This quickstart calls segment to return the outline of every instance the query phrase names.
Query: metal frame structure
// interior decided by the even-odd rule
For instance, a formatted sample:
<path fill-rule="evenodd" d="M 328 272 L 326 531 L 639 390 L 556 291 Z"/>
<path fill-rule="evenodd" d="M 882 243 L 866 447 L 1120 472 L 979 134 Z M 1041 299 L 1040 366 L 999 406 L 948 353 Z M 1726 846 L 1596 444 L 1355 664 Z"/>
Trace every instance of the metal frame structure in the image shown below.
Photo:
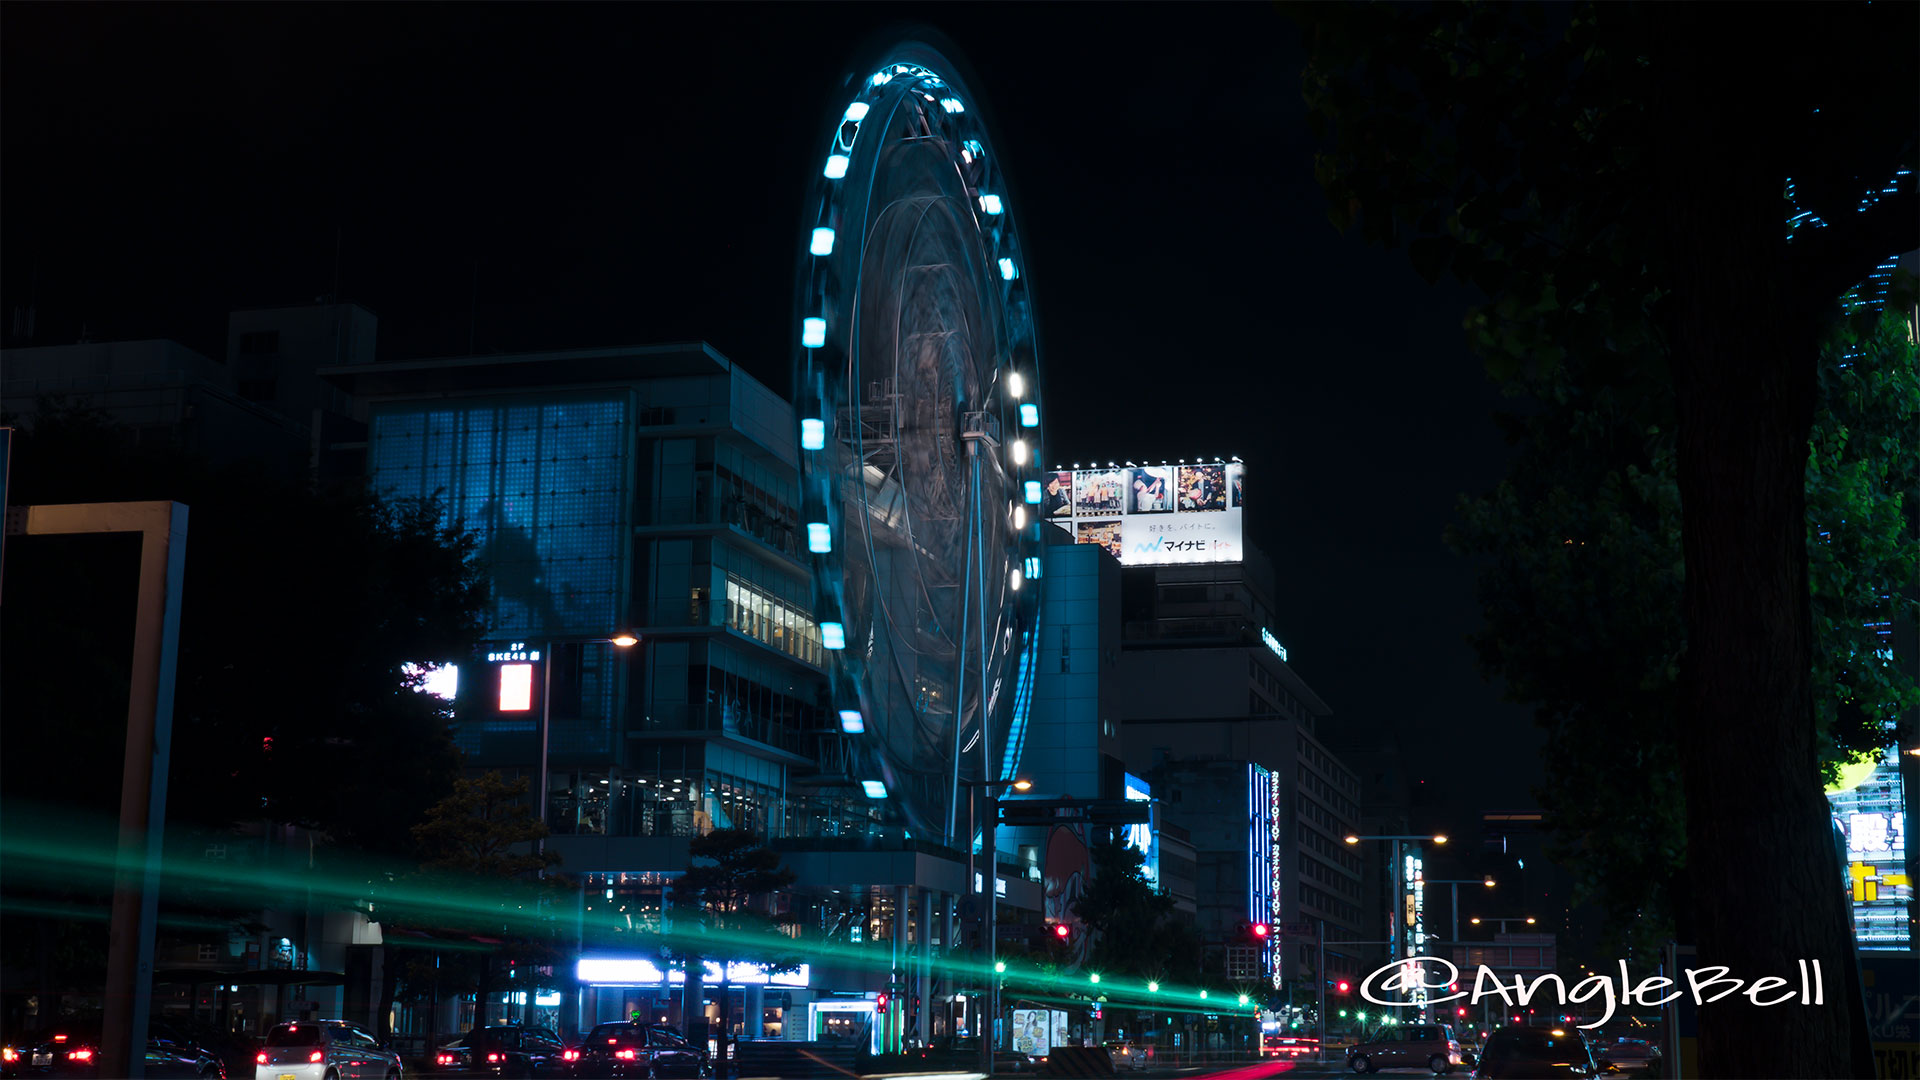
<path fill-rule="evenodd" d="M 143 502 L 59 504 L 7 508 L 6 533 L 36 535 L 135 533 L 141 535 L 138 597 L 131 669 L 126 750 L 123 769 L 116 878 L 112 901 L 99 1075 L 136 1078 L 144 1075 L 144 1050 L 154 974 L 153 956 L 162 855 L 189 508 L 173 501 Z"/>

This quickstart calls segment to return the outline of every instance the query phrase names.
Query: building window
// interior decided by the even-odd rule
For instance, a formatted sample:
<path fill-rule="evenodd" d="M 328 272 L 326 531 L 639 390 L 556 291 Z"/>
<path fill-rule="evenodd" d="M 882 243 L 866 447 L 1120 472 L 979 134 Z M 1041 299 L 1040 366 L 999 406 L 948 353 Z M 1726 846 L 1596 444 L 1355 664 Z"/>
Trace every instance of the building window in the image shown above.
<path fill-rule="evenodd" d="M 819 666 L 824 663 L 818 630 L 809 613 L 790 606 L 730 574 L 727 580 L 727 614 L 726 625 L 810 664 Z"/>
<path fill-rule="evenodd" d="M 198 945 L 197 958 L 200 962 L 207 963 L 216 962 L 219 958 L 219 951 L 218 946 L 214 944 L 203 943 Z"/>

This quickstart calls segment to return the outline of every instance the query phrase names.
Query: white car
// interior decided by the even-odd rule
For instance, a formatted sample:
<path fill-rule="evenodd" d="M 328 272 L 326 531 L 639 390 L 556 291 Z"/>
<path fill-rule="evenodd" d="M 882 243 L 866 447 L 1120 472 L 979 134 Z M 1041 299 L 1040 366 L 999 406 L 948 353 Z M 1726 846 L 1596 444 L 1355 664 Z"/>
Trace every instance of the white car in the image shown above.
<path fill-rule="evenodd" d="M 256 1054 L 255 1080 L 400 1080 L 402 1072 L 401 1056 L 385 1047 L 364 1030 L 341 1020 L 286 1022 L 275 1026 L 266 1035 L 263 1049 Z"/>

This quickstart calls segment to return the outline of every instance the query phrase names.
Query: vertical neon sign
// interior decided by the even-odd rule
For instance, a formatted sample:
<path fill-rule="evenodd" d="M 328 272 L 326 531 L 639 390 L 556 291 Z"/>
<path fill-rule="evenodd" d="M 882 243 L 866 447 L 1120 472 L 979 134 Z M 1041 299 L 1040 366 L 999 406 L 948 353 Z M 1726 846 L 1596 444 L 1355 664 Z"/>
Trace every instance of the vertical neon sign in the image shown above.
<path fill-rule="evenodd" d="M 1268 911 L 1265 921 L 1274 928 L 1267 946 L 1271 983 L 1276 990 L 1282 986 L 1282 956 L 1277 925 L 1283 909 L 1282 877 L 1283 849 L 1281 842 L 1281 797 L 1278 783 L 1270 784 L 1269 823 L 1270 842 L 1269 853 L 1270 874 Z"/>
<path fill-rule="evenodd" d="M 1408 890 L 1406 899 L 1407 913 L 1406 920 L 1409 956 L 1421 956 L 1425 954 L 1424 909 L 1424 884 L 1423 861 L 1418 855 L 1409 854 L 1404 857 L 1403 871 Z M 1419 1019 L 1426 1020 L 1427 993 L 1424 979 L 1414 971 L 1416 964 L 1407 964 L 1407 975 L 1413 985 L 1411 1003 L 1415 1006 Z"/>

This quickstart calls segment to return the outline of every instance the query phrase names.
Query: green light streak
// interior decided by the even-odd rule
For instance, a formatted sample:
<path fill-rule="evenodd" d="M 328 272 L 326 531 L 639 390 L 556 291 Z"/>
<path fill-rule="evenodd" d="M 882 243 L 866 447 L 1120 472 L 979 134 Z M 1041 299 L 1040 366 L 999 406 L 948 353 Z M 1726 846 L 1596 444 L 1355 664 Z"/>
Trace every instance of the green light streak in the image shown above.
<path fill-rule="evenodd" d="M 163 864 L 162 894 L 173 906 L 193 906 L 192 892 L 205 889 L 215 895 L 200 899 L 228 909 L 278 908 L 293 905 L 359 909 L 378 922 L 383 911 L 404 914 L 402 924 L 427 930 L 548 940 L 568 950 L 583 940 L 585 955 L 626 955 L 657 959 L 668 953 L 743 960 L 768 954 L 769 937 L 755 932 L 662 930 L 653 925 L 630 929 L 625 914 L 580 910 L 586 902 L 562 883 L 468 877 L 457 879 L 424 877 L 402 866 L 360 857 L 351 872 L 235 859 L 227 862 L 177 858 Z M 1106 1007 L 1163 1011 L 1226 1012 L 1205 988 L 1044 968 L 1017 958 L 987 964 L 958 953 L 936 958 L 930 966 L 959 991 L 979 992 L 998 977 L 1005 998 L 1085 1005 L 1093 997 L 1104 997 Z M 9 886 L 48 887 L 67 894 L 111 895 L 121 865 L 117 845 L 102 842 L 103 829 L 57 828 L 9 829 L 0 836 L 0 860 L 7 864 Z M 830 942 L 804 937 L 775 943 L 813 965 L 830 964 L 878 973 L 894 970 L 892 942 Z M 107 908 L 16 896 L 0 897 L 0 911 L 41 917 L 105 921 Z M 498 946 L 458 939 L 392 938 L 389 944 L 408 949 L 487 952 Z M 231 927 L 231 920 L 178 912 L 161 920 L 170 927 L 207 930 Z M 326 852 L 327 862 L 341 862 L 342 852 Z"/>

